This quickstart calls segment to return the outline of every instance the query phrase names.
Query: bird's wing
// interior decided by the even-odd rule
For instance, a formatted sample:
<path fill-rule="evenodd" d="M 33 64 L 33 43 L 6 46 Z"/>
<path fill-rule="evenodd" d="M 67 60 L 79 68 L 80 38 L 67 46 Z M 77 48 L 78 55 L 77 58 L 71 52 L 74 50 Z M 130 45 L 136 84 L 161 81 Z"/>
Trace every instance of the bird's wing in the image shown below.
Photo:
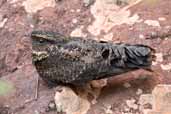
<path fill-rule="evenodd" d="M 63 46 L 63 49 L 62 47 L 61 51 L 65 57 L 69 57 L 67 58 L 77 60 L 87 63 L 90 63 L 95 62 L 95 58 L 96 60 L 101 58 L 101 53 L 95 44 L 94 45 L 89 42 L 85 40 L 81 41 L 77 40 L 79 41 L 74 40 L 74 41 L 69 42 Z"/>

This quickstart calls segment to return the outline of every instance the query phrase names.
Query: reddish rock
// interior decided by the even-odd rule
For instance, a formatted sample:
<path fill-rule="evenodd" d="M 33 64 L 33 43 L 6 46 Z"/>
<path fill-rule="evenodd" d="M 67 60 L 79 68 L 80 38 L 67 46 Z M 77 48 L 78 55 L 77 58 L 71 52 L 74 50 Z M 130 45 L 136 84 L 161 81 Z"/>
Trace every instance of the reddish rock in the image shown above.
<path fill-rule="evenodd" d="M 171 114 L 171 107 L 170 109 L 171 105 L 171 85 L 157 85 L 152 92 L 152 94 L 147 94 L 141 95 L 139 102 L 140 102 L 140 106 L 144 105 L 149 103 L 150 104 L 152 105 L 152 109 L 148 111 L 145 111 L 148 109 L 144 109 L 141 111 L 146 112 L 148 112 L 145 114 Z"/>
<path fill-rule="evenodd" d="M 9 105 L 8 109 L 14 109 L 25 102 L 31 98 L 34 98 L 36 86 L 35 81 L 37 74 L 34 68 L 31 64 L 31 45 L 29 37 L 24 36 L 29 34 L 32 29 L 36 29 L 57 31 L 64 34 L 68 35 L 76 28 L 83 26 L 83 33 L 85 33 L 89 36 L 92 36 L 87 29 L 88 26 L 94 23 L 95 19 L 91 14 L 89 8 L 83 6 L 82 0 L 61 0 L 57 2 L 55 7 L 47 8 L 41 10 L 36 13 L 31 15 L 26 12 L 23 6 L 21 6 L 24 0 L 0 0 L 0 23 L 7 17 L 7 21 L 3 24 L 3 28 L 0 28 L 0 79 L 7 81 L 11 83 L 15 89 L 12 93 L 4 97 L 0 97 L 0 104 L 4 105 L 7 104 Z M 103 104 L 108 104 L 113 107 L 110 109 L 116 114 L 121 114 L 125 101 L 128 99 L 137 97 L 136 92 L 138 88 L 142 89 L 144 93 L 151 93 L 152 88 L 158 83 L 162 83 L 166 84 L 171 83 L 171 78 L 169 70 L 161 70 L 160 64 L 166 64 L 171 63 L 171 53 L 170 49 L 171 39 L 169 28 L 171 24 L 171 0 L 155 0 L 159 2 L 153 4 L 145 1 L 152 1 L 150 0 L 142 1 L 134 6 L 129 8 L 130 14 L 129 18 L 136 14 L 143 20 L 158 20 L 159 17 L 162 17 L 166 19 L 165 21 L 159 21 L 161 28 L 149 26 L 143 22 L 136 23 L 132 25 L 123 24 L 114 26 L 109 32 L 113 34 L 113 41 L 120 41 L 130 43 L 141 43 L 149 45 L 156 49 L 158 53 L 163 53 L 163 61 L 158 63 L 157 65 L 153 66 L 154 73 L 147 75 L 147 73 L 143 71 L 127 73 L 118 77 L 112 78 L 108 80 L 109 83 L 107 87 L 103 88 L 102 92 L 97 100 L 96 104 L 92 105 L 90 110 L 89 110 L 88 114 L 104 114 L 105 112 L 103 109 Z M 38 93 L 39 98 L 35 101 L 28 103 L 23 107 L 20 107 L 17 111 L 18 114 L 33 114 L 37 113 L 44 114 L 56 114 L 56 112 L 45 112 L 46 107 L 49 101 L 53 99 L 54 95 L 55 95 L 53 89 L 48 89 L 45 85 L 43 81 L 40 81 L 40 85 Z M 162 108 L 167 105 L 170 106 L 169 102 L 165 104 L 159 101 L 159 105 L 155 105 L 157 109 L 169 110 L 169 109 Z M 169 112 L 164 110 L 164 112 L 152 110 L 151 114 L 157 113 L 162 114 L 166 114 Z M 125 81 L 130 83 L 132 87 L 126 88 L 122 86 Z M 164 103 L 170 94 L 162 96 L 156 99 L 162 98 Z M 6 112 L 6 106 L 0 106 L 0 111 Z M 79 21 L 73 25 L 72 20 L 76 18 Z M 107 34 L 103 32 L 105 31 L 100 31 L 102 35 Z M 139 79 L 139 77 L 143 76 L 146 75 L 143 79 Z M 138 38 L 142 34 L 145 38 Z M 152 39 L 145 39 L 150 36 Z M 105 20 L 108 21 L 114 21 L 112 20 Z M 105 29 L 103 28 L 97 28 L 100 29 Z M 101 36 L 97 36 L 101 38 Z"/>

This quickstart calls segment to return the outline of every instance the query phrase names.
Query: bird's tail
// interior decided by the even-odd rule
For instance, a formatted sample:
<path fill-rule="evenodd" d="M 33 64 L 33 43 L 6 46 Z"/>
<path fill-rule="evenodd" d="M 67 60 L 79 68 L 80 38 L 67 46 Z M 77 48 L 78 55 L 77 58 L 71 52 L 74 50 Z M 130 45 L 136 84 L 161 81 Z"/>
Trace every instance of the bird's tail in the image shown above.
<path fill-rule="evenodd" d="M 125 47 L 125 52 L 127 56 L 127 60 L 126 65 L 129 67 L 134 67 L 146 69 L 150 69 L 152 64 L 152 61 L 155 61 L 156 57 L 155 56 L 155 50 L 152 48 L 148 46 L 142 45 L 131 45 L 133 46 L 129 46 Z"/>
<path fill-rule="evenodd" d="M 156 57 L 155 56 L 155 50 L 152 48 L 148 46 L 142 45 L 130 45 L 126 44 L 122 45 L 122 43 L 119 47 L 118 45 L 117 52 L 118 52 L 120 56 L 120 60 L 118 60 L 119 64 L 118 65 L 124 66 L 125 68 L 132 69 L 138 69 L 140 68 L 149 70 L 150 68 L 151 70 L 152 61 L 155 61 Z M 115 60 L 115 62 L 113 63 L 117 64 Z M 115 54 L 116 56 L 116 53 Z"/>

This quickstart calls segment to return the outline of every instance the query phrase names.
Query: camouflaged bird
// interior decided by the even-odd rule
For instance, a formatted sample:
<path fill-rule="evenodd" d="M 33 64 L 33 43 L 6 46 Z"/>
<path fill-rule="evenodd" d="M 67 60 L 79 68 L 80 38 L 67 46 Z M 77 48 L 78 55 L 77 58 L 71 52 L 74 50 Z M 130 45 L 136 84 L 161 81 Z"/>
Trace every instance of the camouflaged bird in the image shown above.
<path fill-rule="evenodd" d="M 58 33 L 43 31 L 34 31 L 31 33 L 32 41 L 32 45 L 33 53 L 32 51 L 33 58 L 33 62 L 39 74 L 42 78 L 48 82 L 56 83 L 56 84 L 60 83 L 67 84 L 73 84 L 75 85 L 84 84 L 90 81 L 109 77 L 118 75 L 129 71 L 133 71 L 139 69 L 150 69 L 154 55 L 155 51 L 148 46 L 142 45 L 133 45 L 121 43 L 114 44 L 109 42 L 98 41 L 90 39 L 83 39 L 79 37 L 67 37 Z"/>

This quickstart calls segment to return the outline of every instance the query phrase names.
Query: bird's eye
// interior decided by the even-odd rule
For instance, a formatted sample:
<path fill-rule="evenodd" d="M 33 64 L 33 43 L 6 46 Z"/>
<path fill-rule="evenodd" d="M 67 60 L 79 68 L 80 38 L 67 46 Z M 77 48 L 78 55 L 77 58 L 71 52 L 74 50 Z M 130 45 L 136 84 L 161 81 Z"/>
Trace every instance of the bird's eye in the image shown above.
<path fill-rule="evenodd" d="M 39 42 L 42 43 L 45 41 L 42 39 L 40 39 Z"/>

